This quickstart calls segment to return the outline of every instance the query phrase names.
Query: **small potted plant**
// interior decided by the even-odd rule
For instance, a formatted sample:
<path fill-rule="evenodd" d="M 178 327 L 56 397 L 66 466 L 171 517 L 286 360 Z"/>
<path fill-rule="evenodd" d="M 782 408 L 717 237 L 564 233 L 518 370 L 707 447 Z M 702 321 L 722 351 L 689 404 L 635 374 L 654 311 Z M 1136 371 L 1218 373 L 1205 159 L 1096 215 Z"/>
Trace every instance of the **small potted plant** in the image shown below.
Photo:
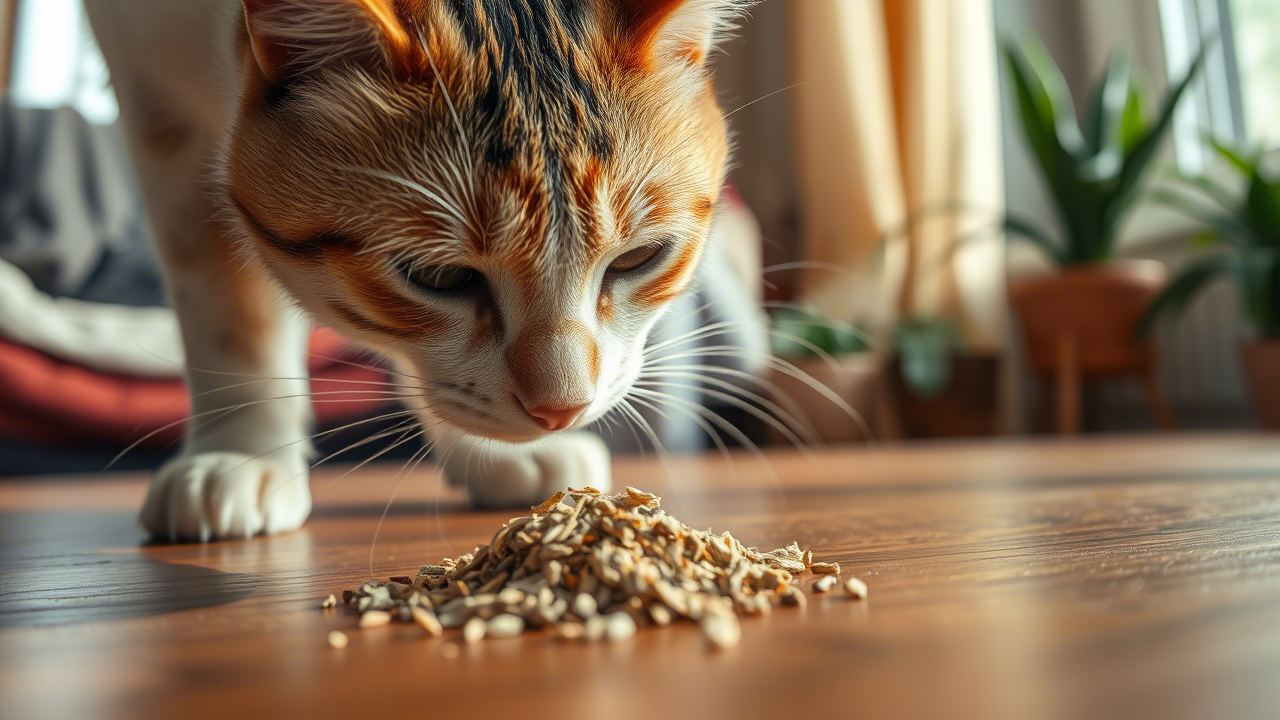
<path fill-rule="evenodd" d="M 1160 201 L 1203 222 L 1210 229 L 1196 238 L 1196 243 L 1212 251 L 1187 265 L 1152 303 L 1139 329 L 1145 337 L 1160 314 L 1178 315 L 1213 281 L 1224 276 L 1235 279 L 1244 309 L 1258 336 L 1241 344 L 1242 361 L 1263 426 L 1280 431 L 1280 173 L 1269 172 L 1261 152 L 1241 153 L 1211 140 L 1214 150 L 1243 180 L 1244 193 L 1234 193 L 1207 177 L 1186 177 L 1177 187 L 1160 189 L 1154 194 Z"/>
<path fill-rule="evenodd" d="M 1040 375 L 1058 377 L 1062 405 L 1077 403 L 1079 397 L 1061 388 L 1075 388 L 1082 375 L 1136 374 L 1152 378 L 1156 353 L 1151 341 L 1134 342 L 1134 331 L 1144 311 L 1166 282 L 1165 266 L 1153 260 L 1119 260 L 1116 256 L 1120 228 L 1141 197 L 1145 176 L 1172 121 L 1174 110 L 1204 60 L 1204 51 L 1169 92 L 1154 117 L 1148 117 L 1126 56 L 1117 53 L 1091 98 L 1083 126 L 1079 123 L 1065 80 L 1041 44 L 1005 44 L 1004 53 L 1013 80 L 1023 132 L 1054 203 L 1059 222 L 1058 233 L 1050 233 L 1034 222 L 1010 214 L 1002 224 L 1009 237 L 1030 242 L 1051 259 L 1056 271 L 1019 280 L 1010 284 L 1010 299 L 1024 339 L 1029 365 Z M 1073 409 L 1064 416 L 1064 426 L 1079 421 Z"/>
<path fill-rule="evenodd" d="M 775 399 L 822 442 L 831 444 L 867 441 L 869 428 L 875 413 L 878 387 L 881 376 L 878 357 L 873 351 L 870 333 L 854 325 L 832 320 L 800 306 L 776 308 L 772 313 L 774 329 L 772 336 L 773 352 L 783 363 L 775 366 L 770 378 Z M 814 383 L 841 400 L 836 401 Z"/>
<path fill-rule="evenodd" d="M 999 429 L 999 356 L 993 353 L 976 351 L 968 347 L 959 328 L 953 323 L 944 319 L 918 316 L 898 322 L 893 331 L 894 350 L 885 376 L 889 402 L 879 420 L 879 428 L 885 437 L 928 438 L 968 437 L 994 435 Z"/>

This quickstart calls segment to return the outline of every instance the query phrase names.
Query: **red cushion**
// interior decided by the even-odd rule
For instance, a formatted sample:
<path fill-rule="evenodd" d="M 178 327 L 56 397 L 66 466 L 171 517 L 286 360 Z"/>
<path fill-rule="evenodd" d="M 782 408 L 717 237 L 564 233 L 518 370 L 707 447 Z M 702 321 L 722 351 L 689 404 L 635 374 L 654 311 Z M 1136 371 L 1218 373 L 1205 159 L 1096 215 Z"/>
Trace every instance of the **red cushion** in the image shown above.
<path fill-rule="evenodd" d="M 183 382 L 178 379 L 137 378 L 106 374 L 49 356 L 35 350 L 0 339 L 0 435 L 12 439 L 49 444 L 122 446 L 155 431 L 142 445 L 154 447 L 168 445 L 182 436 L 189 407 Z M 384 388 L 359 383 L 386 380 L 387 373 L 346 364 L 343 356 L 350 356 L 350 346 L 330 330 L 318 330 L 312 337 L 309 362 L 313 392 L 340 390 L 354 392 L 340 396 L 343 402 L 314 402 L 317 424 L 330 426 L 364 417 L 387 403 L 376 391 Z"/>

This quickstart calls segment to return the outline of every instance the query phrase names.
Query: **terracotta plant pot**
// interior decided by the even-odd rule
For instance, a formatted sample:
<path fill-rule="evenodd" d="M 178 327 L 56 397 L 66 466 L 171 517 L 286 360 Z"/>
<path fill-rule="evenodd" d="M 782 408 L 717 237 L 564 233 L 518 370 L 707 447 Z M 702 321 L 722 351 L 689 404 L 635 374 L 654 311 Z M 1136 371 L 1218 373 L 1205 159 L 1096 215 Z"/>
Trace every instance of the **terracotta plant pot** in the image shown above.
<path fill-rule="evenodd" d="M 787 411 L 799 410 L 797 419 L 826 444 L 855 443 L 867 442 L 863 426 L 823 393 L 794 376 L 774 369 L 769 380 L 773 383 L 774 401 Z M 834 368 L 824 360 L 817 358 L 785 358 L 801 371 L 828 388 L 861 415 L 867 426 L 873 422 L 876 395 L 881 378 L 879 357 L 871 352 L 838 357 Z M 790 442 L 774 428 L 771 433 L 775 441 L 782 443 Z"/>
<path fill-rule="evenodd" d="M 1010 286 L 1010 296 L 1024 339 L 1027 360 L 1033 370 L 1045 375 L 1057 372 L 1064 353 L 1069 352 L 1083 375 L 1143 374 L 1155 364 L 1154 340 L 1133 341 L 1134 331 L 1149 305 L 1166 283 L 1167 271 L 1162 263 L 1149 260 L 1127 260 L 1066 268 L 1057 273 L 1015 282 Z"/>
<path fill-rule="evenodd" d="M 1272 430 L 1280 430 L 1280 339 L 1270 339 L 1244 343 L 1241 347 L 1242 362 L 1252 391 L 1252 398 L 1262 426 Z"/>
<path fill-rule="evenodd" d="M 1176 426 L 1175 416 L 1156 378 L 1156 351 L 1154 338 L 1135 339 L 1135 331 L 1146 310 L 1168 281 L 1164 264 L 1149 260 L 1126 260 L 1107 263 L 1069 267 L 1054 274 L 1016 282 L 1010 286 L 1010 300 L 1021 329 L 1027 362 L 1033 372 L 1045 379 L 1052 378 L 1057 388 L 1058 432 L 1071 435 L 1080 429 L 1082 385 L 1085 379 L 1130 374 L 1143 381 L 1157 425 L 1168 430 Z"/>
<path fill-rule="evenodd" d="M 891 408 L 889 417 L 882 418 L 883 432 L 887 437 L 916 438 L 948 438 L 990 436 L 999 431 L 999 357 L 994 354 L 960 353 L 952 356 L 951 380 L 946 390 L 938 397 L 928 400 L 918 399 L 903 380 L 898 357 L 889 357 L 885 374 Z"/>

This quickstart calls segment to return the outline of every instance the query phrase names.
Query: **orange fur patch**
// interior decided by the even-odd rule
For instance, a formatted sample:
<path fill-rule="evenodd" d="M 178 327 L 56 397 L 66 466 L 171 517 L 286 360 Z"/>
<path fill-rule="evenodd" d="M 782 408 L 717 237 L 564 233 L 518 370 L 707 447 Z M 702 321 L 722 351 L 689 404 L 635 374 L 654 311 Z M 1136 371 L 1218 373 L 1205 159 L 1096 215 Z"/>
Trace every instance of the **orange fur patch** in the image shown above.
<path fill-rule="evenodd" d="M 693 269 L 700 255 L 702 244 L 691 242 L 685 245 L 678 258 L 661 274 L 637 290 L 636 295 L 636 303 L 652 307 L 668 303 L 678 297 L 691 278 Z"/>
<path fill-rule="evenodd" d="M 586 245 L 590 263 L 596 262 L 607 246 L 607 239 L 603 234 L 597 213 L 597 208 L 603 169 L 599 158 L 594 156 L 589 158 L 580 172 L 571 178 L 574 206 L 582 213 L 584 222 L 583 235 Z"/>
<path fill-rule="evenodd" d="M 714 201 L 709 198 L 703 198 L 694 205 L 693 213 L 695 217 L 700 224 L 705 224 L 710 220 L 714 211 L 715 205 Z"/>
<path fill-rule="evenodd" d="M 644 70 L 651 69 L 655 60 L 654 47 L 660 36 L 660 31 L 675 11 L 688 0 L 645 0 L 647 1 L 625 3 L 623 8 L 619 10 L 619 16 L 624 30 L 629 34 L 627 55 L 633 68 Z"/>
<path fill-rule="evenodd" d="M 327 267 L 343 277 L 364 308 L 359 310 L 331 301 L 327 304 L 335 314 L 359 329 L 404 338 L 425 338 L 444 332 L 450 323 L 447 315 L 427 308 L 421 303 L 406 297 L 400 289 L 391 286 L 380 265 L 367 256 L 359 255 L 359 245 L 344 238 L 328 235 L 305 241 L 293 241 L 283 237 L 268 228 L 233 194 L 230 201 L 240 214 L 253 239 L 258 241 L 260 246 L 291 261 Z"/>
<path fill-rule="evenodd" d="M 607 323 L 612 321 L 614 316 L 614 304 L 612 290 L 606 285 L 599 294 L 597 301 L 597 317 L 603 323 Z"/>
<path fill-rule="evenodd" d="M 411 48 L 410 37 L 401 24 L 401 20 L 391 2 L 384 0 L 353 0 L 364 9 L 369 18 L 376 23 L 384 38 L 392 50 L 406 56 L 410 54 Z"/>
<path fill-rule="evenodd" d="M 548 347 L 558 338 L 581 344 L 592 375 L 598 378 L 598 347 L 594 337 L 588 328 L 580 322 L 565 318 L 560 318 L 550 321 L 536 322 L 526 326 L 508 347 L 505 358 L 515 383 L 524 398 L 542 398 L 556 393 L 563 385 L 563 379 L 558 369 L 547 362 L 542 350 Z M 585 401 L 590 398 L 556 398 L 565 402 Z"/>

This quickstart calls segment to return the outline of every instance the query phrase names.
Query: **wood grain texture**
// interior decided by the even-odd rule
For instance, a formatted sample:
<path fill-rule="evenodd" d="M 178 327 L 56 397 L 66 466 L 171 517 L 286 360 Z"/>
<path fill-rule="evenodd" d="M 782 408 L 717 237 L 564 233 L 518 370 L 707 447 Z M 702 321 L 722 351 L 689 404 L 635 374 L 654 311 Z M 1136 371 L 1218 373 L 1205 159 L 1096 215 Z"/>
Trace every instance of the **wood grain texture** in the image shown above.
<path fill-rule="evenodd" d="M 147 546 L 132 517 L 145 488 L 145 478 L 32 480 L 0 484 L 0 718 L 371 716 L 407 712 L 455 717 L 800 717 L 1173 718 L 1275 717 L 1280 704 L 1280 438 L 1224 435 L 1081 440 L 1039 444 L 976 444 L 820 453 L 813 462 L 793 453 L 772 456 L 777 482 L 748 456 L 677 461 L 674 488 L 658 462 L 619 462 L 618 481 L 663 493 L 668 511 L 693 526 L 728 529 L 748 543 L 771 547 L 795 539 L 869 583 L 869 600 L 817 597 L 806 607 L 744 622 L 741 646 L 713 655 L 691 625 L 646 630 L 620 645 L 562 645 L 543 633 L 467 647 L 452 661 L 412 626 L 356 631 L 351 615 L 318 609 L 322 598 L 368 579 L 371 540 L 399 468 L 384 466 L 334 484 L 339 471 L 322 470 L 313 480 L 318 508 L 305 530 L 279 537 L 197 546 Z M 485 541 L 511 513 L 472 513 L 429 472 L 419 472 L 403 486 L 372 551 L 376 575 L 400 574 Z M 325 644 L 330 629 L 348 631 L 351 646 L 337 652 Z"/>

